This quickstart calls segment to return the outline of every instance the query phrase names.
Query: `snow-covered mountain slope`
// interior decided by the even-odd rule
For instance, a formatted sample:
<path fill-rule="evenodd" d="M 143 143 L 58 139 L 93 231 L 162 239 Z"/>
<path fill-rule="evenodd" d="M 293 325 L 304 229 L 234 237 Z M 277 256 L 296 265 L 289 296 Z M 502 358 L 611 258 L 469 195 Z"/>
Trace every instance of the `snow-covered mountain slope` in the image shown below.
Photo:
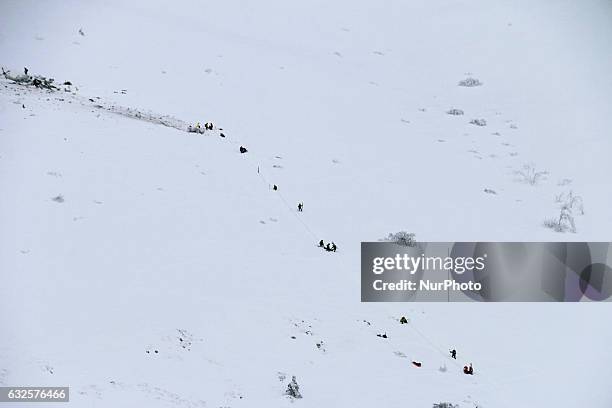
<path fill-rule="evenodd" d="M 297 4 L 277 2 L 120 2 L 4 2 L 0 5 L 0 65 L 17 73 L 26 65 L 31 72 L 73 82 L 73 92 L 48 93 L 0 81 L 0 383 L 7 385 L 71 385 L 71 407 L 95 407 L 350 406 L 427 407 L 444 400 L 466 407 L 610 407 L 612 360 L 609 304 L 360 304 L 359 244 L 401 230 L 414 231 L 420 240 L 610 240 L 610 174 L 612 66 L 609 44 L 611 5 L 604 1 L 477 2 L 316 2 Z M 212 121 L 228 136 L 194 134 L 109 112 L 108 106 L 132 108 L 170 116 L 190 123 Z M 560 214 L 555 197 L 570 190 L 582 197 L 586 213 L 575 217 L 577 233 L 558 233 L 541 226 L 545 218 Z M 531 162 L 536 170 L 549 172 L 535 185 L 522 182 L 516 172 Z M 303 399 L 291 400 L 284 394 L 291 376 L 297 377 Z M 315 247 L 319 239 L 336 241 L 340 251 L 331 255 Z M 473 362 L 476 376 L 463 376 L 460 366 Z M 458 86 L 466 77 L 479 79 L 481 87 Z M 457 363 L 446 356 L 453 346 L 459 351 Z M 470 124 L 472 119 L 486 120 L 486 127 Z M 411 323 L 400 326 L 398 317 L 406 316 Z M 448 115 L 454 107 L 465 114 Z M 294 209 L 303 200 L 303 214 Z"/>

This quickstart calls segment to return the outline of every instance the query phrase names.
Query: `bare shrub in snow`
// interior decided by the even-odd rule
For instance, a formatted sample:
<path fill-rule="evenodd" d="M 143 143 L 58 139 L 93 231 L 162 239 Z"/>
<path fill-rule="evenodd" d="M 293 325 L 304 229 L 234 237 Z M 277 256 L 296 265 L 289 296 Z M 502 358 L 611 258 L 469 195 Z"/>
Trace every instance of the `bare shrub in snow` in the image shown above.
<path fill-rule="evenodd" d="M 51 200 L 58 203 L 63 203 L 65 201 L 63 196 L 61 194 L 57 196 L 52 198 Z"/>
<path fill-rule="evenodd" d="M 405 231 L 401 231 L 396 233 L 390 233 L 387 238 L 379 240 L 382 241 L 391 242 L 395 243 L 399 245 L 410 247 L 415 247 L 417 242 L 414 233 L 409 233 Z"/>
<path fill-rule="evenodd" d="M 522 169 L 515 172 L 516 175 L 519 176 L 519 180 L 525 183 L 532 185 L 537 185 L 540 181 L 544 179 L 548 172 L 544 171 L 537 171 L 535 166 L 532 164 L 527 164 L 522 167 Z"/>
<path fill-rule="evenodd" d="M 560 212 L 558 218 L 549 218 L 544 221 L 544 226 L 558 232 L 570 232 L 575 233 L 576 229 L 574 217 L 574 212 L 580 215 L 584 215 L 584 209 L 582 197 L 575 195 L 571 190 L 567 193 L 562 193 L 555 196 L 555 202 L 560 203 Z"/>
<path fill-rule="evenodd" d="M 556 196 L 555 197 L 555 202 L 560 203 L 562 208 L 565 207 L 569 208 L 572 212 L 575 211 L 580 215 L 584 215 L 584 209 L 582 197 L 574 194 L 572 190 L 567 193 L 562 193 Z"/>
<path fill-rule="evenodd" d="M 447 366 L 445 365 L 441 366 L 440 366 L 438 370 L 443 373 L 446 372 L 447 372 Z"/>
<path fill-rule="evenodd" d="M 296 376 L 292 376 L 292 380 L 291 381 L 288 385 L 286 392 L 286 395 L 291 396 L 289 397 L 299 399 L 303 397 L 302 396 L 299 390 L 299 386 L 296 380 Z"/>
<path fill-rule="evenodd" d="M 566 206 L 562 206 L 560 210 L 559 218 L 549 218 L 544 221 L 543 225 L 547 228 L 552 229 L 557 232 L 570 232 L 575 233 L 576 231 L 575 222 L 572 213 L 571 209 Z"/>
<path fill-rule="evenodd" d="M 455 108 L 448 110 L 446 113 L 450 115 L 456 115 L 454 116 L 464 115 L 464 111 L 460 109 L 456 109 Z"/>
<path fill-rule="evenodd" d="M 460 406 L 447 402 L 442 402 L 438 403 L 434 403 L 433 408 L 457 408 Z"/>
<path fill-rule="evenodd" d="M 461 86 L 468 87 L 472 87 L 481 86 L 482 84 L 479 80 L 471 77 L 466 78 L 466 79 L 459 81 L 458 85 Z"/>
<path fill-rule="evenodd" d="M 472 119 L 469 123 L 477 126 L 481 126 L 482 127 L 487 125 L 487 123 L 485 119 Z"/>

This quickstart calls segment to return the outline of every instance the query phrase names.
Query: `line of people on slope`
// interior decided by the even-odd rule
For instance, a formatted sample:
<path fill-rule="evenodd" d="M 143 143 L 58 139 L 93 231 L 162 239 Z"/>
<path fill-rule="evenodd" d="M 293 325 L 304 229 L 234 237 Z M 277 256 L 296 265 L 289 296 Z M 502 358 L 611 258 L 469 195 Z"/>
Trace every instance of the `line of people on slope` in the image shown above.
<path fill-rule="evenodd" d="M 199 122 L 194 126 L 189 125 L 188 131 L 194 133 L 204 133 L 205 130 L 214 130 L 214 125 L 210 122 L 205 122 L 203 130 Z M 319 243 L 319 247 L 323 248 L 329 252 L 336 252 L 337 248 L 336 244 L 333 242 L 325 244 L 322 239 Z M 303 202 L 299 202 L 297 206 L 298 212 L 303 212 L 303 208 L 304 206 Z M 241 145 L 239 149 L 240 153 L 244 154 L 248 152 L 248 151 L 245 147 Z M 278 187 L 275 183 L 272 188 L 274 191 L 278 191 Z M 222 132 L 220 137 L 226 137 Z M 259 173 L 259 166 L 258 171 Z"/>

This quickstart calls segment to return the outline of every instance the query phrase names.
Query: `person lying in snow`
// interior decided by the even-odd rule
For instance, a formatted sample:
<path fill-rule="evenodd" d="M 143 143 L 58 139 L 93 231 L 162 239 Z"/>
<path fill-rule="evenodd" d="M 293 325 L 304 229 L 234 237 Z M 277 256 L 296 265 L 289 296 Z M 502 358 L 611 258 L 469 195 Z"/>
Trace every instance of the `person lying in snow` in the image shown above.
<path fill-rule="evenodd" d="M 471 375 L 473 375 L 473 368 L 471 363 L 470 362 L 469 366 L 464 366 L 463 370 L 464 374 Z"/>

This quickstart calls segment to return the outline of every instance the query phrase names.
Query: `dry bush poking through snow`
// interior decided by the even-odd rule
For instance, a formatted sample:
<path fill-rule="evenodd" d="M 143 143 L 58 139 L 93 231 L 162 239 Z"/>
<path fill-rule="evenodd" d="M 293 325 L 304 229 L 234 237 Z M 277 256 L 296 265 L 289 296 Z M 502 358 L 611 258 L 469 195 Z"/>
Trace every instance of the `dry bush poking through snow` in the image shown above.
<path fill-rule="evenodd" d="M 458 116 L 460 115 L 464 115 L 464 111 L 460 109 L 456 109 L 455 108 L 448 110 L 446 113 L 450 115 Z"/>
<path fill-rule="evenodd" d="M 555 197 L 555 202 L 560 203 L 562 208 L 565 207 L 569 208 L 573 212 L 575 209 L 579 215 L 584 215 L 584 209 L 582 197 L 574 194 L 572 190 L 570 190 L 569 193 L 562 193 L 556 196 Z"/>
<path fill-rule="evenodd" d="M 575 234 L 576 230 L 574 218 L 570 209 L 566 206 L 562 206 L 560 213 L 558 218 L 552 218 L 546 219 L 543 223 L 545 227 L 552 229 L 557 232 L 571 232 Z"/>
<path fill-rule="evenodd" d="M 396 233 L 390 233 L 387 238 L 379 240 L 382 241 L 391 242 L 395 243 L 399 245 L 410 247 L 415 247 L 417 243 L 414 233 L 409 233 L 405 231 L 401 231 Z"/>
<path fill-rule="evenodd" d="M 469 123 L 477 126 L 481 126 L 482 127 L 487 125 L 487 123 L 485 119 L 472 119 Z"/>
<path fill-rule="evenodd" d="M 468 87 L 472 87 L 481 86 L 482 84 L 479 80 L 474 78 L 469 77 L 465 79 L 460 81 L 458 84 L 460 86 Z"/>
<path fill-rule="evenodd" d="M 558 232 L 570 232 L 575 233 L 576 229 L 574 217 L 574 212 L 576 212 L 580 215 L 584 215 L 584 209 L 582 197 L 575 195 L 570 189 L 569 193 L 562 193 L 556 196 L 555 197 L 555 202 L 560 203 L 560 213 L 558 218 L 549 218 L 544 221 L 544 226 Z"/>
<path fill-rule="evenodd" d="M 515 172 L 515 174 L 519 176 L 519 181 L 532 185 L 537 185 L 540 181 L 544 179 L 548 172 L 544 171 L 537 171 L 535 166 L 532 164 L 527 164 L 522 167 L 522 169 Z"/>

